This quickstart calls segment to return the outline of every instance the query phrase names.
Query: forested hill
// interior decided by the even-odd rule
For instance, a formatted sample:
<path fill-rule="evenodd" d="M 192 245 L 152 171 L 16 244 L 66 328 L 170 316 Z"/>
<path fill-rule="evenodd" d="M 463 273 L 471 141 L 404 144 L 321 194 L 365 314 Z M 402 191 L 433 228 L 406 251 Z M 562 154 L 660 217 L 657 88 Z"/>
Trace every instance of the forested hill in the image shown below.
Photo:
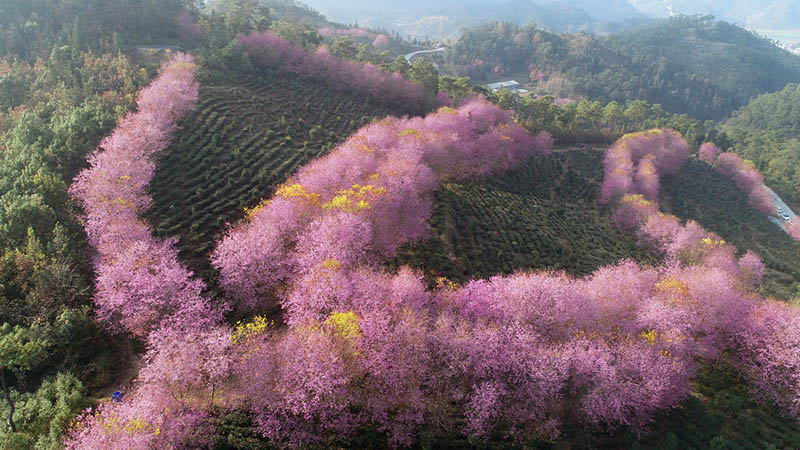
<path fill-rule="evenodd" d="M 723 119 L 759 94 L 780 90 L 788 83 L 800 81 L 800 58 L 776 47 L 769 41 L 728 23 L 714 20 L 711 16 L 679 16 L 631 30 L 602 37 L 580 34 L 575 35 L 550 33 L 530 25 L 521 27 L 508 23 L 493 23 L 466 30 L 458 41 L 445 55 L 446 69 L 452 73 L 469 76 L 480 81 L 513 77 L 522 82 L 538 83 L 538 88 L 561 97 L 586 97 L 604 102 L 639 99 L 661 105 L 667 111 L 686 114 L 699 119 Z"/>
<path fill-rule="evenodd" d="M 97 54 L 102 54 L 120 43 L 141 44 L 162 43 L 166 40 L 177 41 L 178 35 L 174 20 L 175 16 L 184 9 L 184 0 L 145 0 L 135 1 L 107 0 L 84 1 L 40 0 L 10 1 L 0 1 L 0 56 L 15 55 L 21 58 L 33 60 L 38 56 L 49 54 L 54 44 L 69 45 L 73 48 L 90 48 Z"/>
<path fill-rule="evenodd" d="M 733 138 L 735 152 L 744 158 L 751 161 L 761 170 L 770 186 L 774 189 L 795 209 L 800 201 L 800 173 L 797 169 L 800 159 L 800 85 L 792 83 L 779 91 L 758 96 L 742 108 L 734 112 L 732 117 L 723 124 L 723 129 L 727 135 Z"/>
<path fill-rule="evenodd" d="M 321 27 L 330 25 L 326 17 L 306 4 L 295 0 L 260 0 L 256 1 L 248 0 L 204 0 L 202 9 L 205 14 L 223 14 L 230 9 L 255 8 L 268 8 L 269 14 L 277 18 L 289 18 L 289 20 Z"/>
<path fill-rule="evenodd" d="M 780 91 L 762 95 L 754 99 L 746 106 L 734 113 L 733 117 L 726 124 L 733 127 L 739 127 L 756 131 L 769 131 L 777 133 L 780 137 L 800 137 L 800 84 L 790 84 Z"/>

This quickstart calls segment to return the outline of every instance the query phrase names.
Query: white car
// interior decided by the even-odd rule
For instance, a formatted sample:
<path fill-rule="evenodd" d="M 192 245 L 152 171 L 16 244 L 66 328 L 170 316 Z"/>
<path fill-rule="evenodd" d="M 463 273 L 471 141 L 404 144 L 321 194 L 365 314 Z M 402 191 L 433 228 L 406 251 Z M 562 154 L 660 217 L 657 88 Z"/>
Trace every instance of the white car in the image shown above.
<path fill-rule="evenodd" d="M 784 220 L 789 220 L 790 218 L 788 214 L 784 213 L 782 213 L 781 216 Z"/>

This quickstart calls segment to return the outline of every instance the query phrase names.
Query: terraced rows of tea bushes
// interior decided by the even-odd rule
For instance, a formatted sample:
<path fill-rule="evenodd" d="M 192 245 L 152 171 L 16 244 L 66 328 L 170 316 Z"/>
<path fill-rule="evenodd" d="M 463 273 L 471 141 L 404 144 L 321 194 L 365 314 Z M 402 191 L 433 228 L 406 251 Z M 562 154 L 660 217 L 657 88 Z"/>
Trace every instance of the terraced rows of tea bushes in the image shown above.
<path fill-rule="evenodd" d="M 623 450 L 791 450 L 800 449 L 800 427 L 781 416 L 777 408 L 758 404 L 752 400 L 745 385 L 737 381 L 737 373 L 728 366 L 722 365 L 718 368 L 706 367 L 698 374 L 693 394 L 676 408 L 657 417 L 649 433 L 638 437 L 630 431 L 623 431 L 610 435 L 599 433 L 591 434 L 580 428 L 567 429 L 562 442 L 530 442 L 517 446 L 501 436 L 494 436 L 486 441 L 470 440 L 460 437 L 435 434 L 421 436 L 420 447 L 444 450 L 478 449 L 485 450 L 537 449 L 542 450 Z M 215 448 L 258 449 L 265 445 L 253 432 L 252 425 L 247 418 L 231 414 L 220 419 L 219 424 L 226 432 L 228 441 Z M 385 448 L 386 444 L 375 430 L 365 430 L 350 440 L 333 441 L 329 446 L 310 447 L 315 449 L 334 448 L 355 448 L 374 449 Z"/>
<path fill-rule="evenodd" d="M 639 247 L 633 238 L 618 231 L 610 221 L 609 212 L 598 206 L 599 189 L 603 176 L 603 152 L 596 149 L 573 149 L 543 158 L 536 158 L 501 176 L 484 180 L 446 184 L 436 192 L 431 240 L 408 247 L 387 266 L 409 264 L 425 271 L 431 281 L 440 274 L 458 282 L 523 269 L 555 268 L 577 275 L 585 275 L 598 267 L 627 257 L 644 263 L 659 263 L 658 256 Z M 705 367 L 695 381 L 693 394 L 676 408 L 657 417 L 650 433 L 638 438 L 631 432 L 589 435 L 582 429 L 569 430 L 561 443 L 536 443 L 533 448 L 610 449 L 635 448 L 659 450 L 708 449 L 800 449 L 800 425 L 782 417 L 776 406 L 757 404 L 744 381 L 723 360 L 718 367 Z M 763 255 L 770 266 L 765 289 L 774 290 L 796 277 L 788 269 L 791 263 L 778 267 L 773 261 L 780 258 L 796 261 L 798 257 L 794 241 L 748 205 L 746 196 L 727 178 L 693 159 L 674 176 L 664 177 L 661 203 L 683 219 L 695 218 L 704 226 L 719 233 L 742 249 L 752 248 Z M 494 439 L 492 443 L 440 442 L 438 448 L 518 448 Z"/>
<path fill-rule="evenodd" d="M 369 103 L 291 79 L 267 78 L 202 87 L 199 107 L 187 116 L 173 146 L 166 152 L 153 181 L 154 206 L 148 215 L 158 234 L 180 237 L 183 257 L 207 278 L 211 275 L 205 257 L 226 222 L 240 219 L 243 208 L 254 204 L 304 162 L 328 150 L 368 120 L 389 113 Z M 446 184 L 437 192 L 430 241 L 407 247 L 388 267 L 406 263 L 424 270 L 432 278 L 441 272 L 455 282 L 523 269 L 553 268 L 580 275 L 627 257 L 647 264 L 660 262 L 658 256 L 639 247 L 633 238 L 617 230 L 597 201 L 602 176 L 603 150 L 591 148 L 557 152 L 548 157 L 531 159 L 519 168 L 489 179 Z M 638 440 L 631 432 L 587 436 L 584 430 L 570 430 L 561 444 L 537 443 L 535 448 L 615 449 L 622 448 L 672 449 L 800 449 L 800 426 L 781 417 L 776 408 L 756 404 L 744 384 L 724 368 L 706 368 L 696 380 L 694 394 L 675 409 L 657 418 L 651 433 Z M 692 159 L 676 176 L 664 178 L 661 202 L 665 209 L 683 218 L 696 218 L 702 225 L 732 241 L 740 249 L 752 248 L 762 254 L 769 265 L 767 290 L 785 289 L 797 277 L 790 268 L 799 266 L 796 244 L 746 204 L 747 200 L 729 179 Z M 423 437 L 437 448 L 515 448 L 499 436 L 486 443 L 464 441 L 454 436 Z M 247 423 L 241 428 L 242 448 L 257 448 L 261 443 Z M 359 447 L 370 447 L 368 434 L 355 439 Z M 277 113 L 285 106 L 299 108 L 294 113 Z M 287 117 L 303 117 L 303 122 L 293 121 Z M 223 418 L 221 426 L 235 426 Z"/>
<path fill-rule="evenodd" d="M 187 116 L 171 148 L 166 151 L 151 185 L 155 205 L 147 215 L 158 235 L 179 237 L 182 256 L 193 270 L 214 281 L 206 257 L 226 223 L 241 219 L 244 207 L 254 205 L 302 164 L 332 148 L 367 121 L 391 113 L 379 105 L 291 78 L 269 76 L 202 86 L 198 108 Z M 523 269 L 554 268 L 580 276 L 626 257 L 648 264 L 659 263 L 660 257 L 639 247 L 633 238 L 617 230 L 597 201 L 603 174 L 603 150 L 591 148 L 557 152 L 548 157 L 531 159 L 519 168 L 489 179 L 445 184 L 436 194 L 431 240 L 407 248 L 388 267 L 406 263 L 424 270 L 431 279 L 441 273 L 457 282 Z M 562 443 L 537 443 L 535 448 L 617 449 L 622 448 L 670 449 L 800 449 L 800 426 L 781 417 L 777 408 L 756 404 L 744 384 L 724 368 L 706 368 L 696 380 L 693 395 L 676 408 L 657 418 L 651 433 L 638 439 L 629 432 L 589 435 L 582 429 L 569 430 Z M 751 248 L 762 255 L 770 268 L 763 290 L 789 295 L 800 265 L 799 246 L 747 204 L 747 199 L 729 179 L 692 159 L 680 172 L 663 180 L 661 207 L 683 218 L 693 218 L 743 249 Z M 427 436 L 422 438 L 436 448 L 515 448 L 499 436 L 486 443 L 464 441 L 455 436 Z M 246 422 L 241 430 L 243 442 L 230 448 L 258 448 L 262 443 Z M 355 439 L 359 447 L 379 447 L 366 434 Z"/>
<path fill-rule="evenodd" d="M 276 185 L 284 181 L 300 166 L 330 150 L 366 123 L 390 115 L 392 111 L 377 103 L 290 76 L 267 75 L 247 78 L 241 81 L 201 85 L 198 107 L 186 116 L 170 148 L 165 151 L 150 186 L 154 203 L 147 216 L 157 235 L 179 237 L 181 256 L 195 272 L 210 280 L 212 275 L 207 256 L 227 222 L 234 222 L 244 217 L 243 208 L 256 205 L 261 198 L 268 198 Z"/>
<path fill-rule="evenodd" d="M 602 175 L 602 152 L 591 149 L 574 149 L 529 161 L 521 167 L 494 179 L 446 184 L 436 192 L 431 240 L 426 243 L 408 247 L 389 266 L 408 264 L 421 268 L 431 277 L 442 274 L 455 281 L 460 281 L 523 269 L 553 268 L 577 275 L 585 275 L 597 268 L 627 258 L 647 263 L 659 262 L 657 256 L 637 246 L 635 239 L 617 230 L 597 202 Z M 800 292 L 800 245 L 748 204 L 747 196 L 730 180 L 699 160 L 691 159 L 675 176 L 664 177 L 661 198 L 664 210 L 685 220 L 692 219 L 731 242 L 741 251 L 752 249 L 763 257 L 768 269 L 766 279 L 761 288 L 763 294 L 790 300 Z"/>
<path fill-rule="evenodd" d="M 499 437 L 489 442 L 479 442 L 437 437 L 437 444 L 433 448 L 453 450 L 467 448 L 487 450 L 502 449 L 595 450 L 791 450 L 800 449 L 800 427 L 792 421 L 782 417 L 778 408 L 771 405 L 761 405 L 753 400 L 746 385 L 737 379 L 738 373 L 729 366 L 723 363 L 716 367 L 706 366 L 700 371 L 694 382 L 694 392 L 675 408 L 656 417 L 648 433 L 639 436 L 626 429 L 610 435 L 601 433 L 590 433 L 578 427 L 567 429 L 561 442 L 535 442 L 522 446 L 505 442 Z"/>
<path fill-rule="evenodd" d="M 656 264 L 661 260 L 656 255 L 638 246 L 635 239 L 617 230 L 597 201 L 603 176 L 603 149 L 576 149 L 542 158 L 534 158 L 501 176 L 488 179 L 446 184 L 436 192 L 431 239 L 426 243 L 408 247 L 389 265 L 407 264 L 424 269 L 427 275 L 435 276 L 440 272 L 452 280 L 460 281 L 523 269 L 551 268 L 577 275 L 585 275 L 604 265 L 613 264 L 626 257 L 648 264 Z"/>
<path fill-rule="evenodd" d="M 731 179 L 715 171 L 707 164 L 692 158 L 674 177 L 667 177 L 663 180 L 660 203 L 664 212 L 668 212 L 684 219 L 693 218 L 705 228 L 717 233 L 741 250 L 750 249 L 758 253 L 763 259 L 767 266 L 766 278 L 761 287 L 762 294 L 786 299 L 790 299 L 800 294 L 800 243 L 794 241 L 761 213 L 749 206 L 746 194 L 738 188 Z"/>
<path fill-rule="evenodd" d="M 570 448 L 577 449 L 609 449 L 696 450 L 761 450 L 800 449 L 800 426 L 788 419 L 781 417 L 779 409 L 771 405 L 761 405 L 754 401 L 745 384 L 740 381 L 735 370 L 723 363 L 716 367 L 708 366 L 701 370 L 694 382 L 694 392 L 676 408 L 657 417 L 649 433 L 638 438 L 633 433 L 618 433 L 612 436 L 595 435 L 588 439 L 578 431 Z"/>

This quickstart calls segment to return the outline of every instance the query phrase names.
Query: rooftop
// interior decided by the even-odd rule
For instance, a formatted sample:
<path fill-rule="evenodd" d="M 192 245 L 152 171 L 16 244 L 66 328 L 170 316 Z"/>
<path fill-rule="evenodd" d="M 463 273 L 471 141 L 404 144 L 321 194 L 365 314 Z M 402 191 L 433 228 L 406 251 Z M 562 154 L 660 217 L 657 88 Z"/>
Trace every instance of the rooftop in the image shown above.
<path fill-rule="evenodd" d="M 500 89 L 517 88 L 522 85 L 520 83 L 514 80 L 506 81 L 488 84 L 485 86 L 489 89 Z"/>

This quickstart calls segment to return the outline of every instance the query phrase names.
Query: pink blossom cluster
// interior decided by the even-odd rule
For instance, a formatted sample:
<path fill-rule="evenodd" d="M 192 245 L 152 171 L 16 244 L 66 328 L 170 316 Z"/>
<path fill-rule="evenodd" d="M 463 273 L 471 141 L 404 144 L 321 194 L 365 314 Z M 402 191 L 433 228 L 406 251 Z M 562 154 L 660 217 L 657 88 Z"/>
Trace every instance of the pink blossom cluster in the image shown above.
<path fill-rule="evenodd" d="M 790 237 L 796 241 L 800 241 L 800 220 L 796 217 L 785 223 L 786 230 Z"/>
<path fill-rule="evenodd" d="M 409 445 L 424 424 L 437 423 L 455 427 L 455 416 L 466 419 L 461 432 L 479 439 L 501 432 L 515 438 L 558 438 L 564 423 L 580 423 L 603 431 L 625 425 L 644 430 L 656 412 L 673 406 L 690 394 L 690 380 L 698 369 L 697 358 L 713 359 L 737 347 L 755 307 L 754 297 L 736 277 L 716 267 L 676 265 L 661 269 L 644 268 L 625 260 L 617 266 L 603 268 L 585 279 L 575 279 L 560 273 L 521 274 L 472 282 L 463 287 L 445 284 L 436 292 L 427 291 L 420 276 L 405 268 L 392 276 L 364 266 L 338 277 L 347 267 L 333 268 L 306 283 L 324 283 L 329 276 L 336 287 L 322 293 L 333 303 L 326 313 L 297 322 L 284 332 L 273 330 L 253 337 L 237 349 L 242 355 L 233 369 L 261 432 L 272 441 L 297 447 L 314 443 L 333 433 L 347 437 L 367 422 L 376 426 L 396 445 Z"/>
<path fill-rule="evenodd" d="M 673 173 L 687 161 L 689 154 L 688 145 L 677 132 L 669 130 L 656 129 L 647 131 L 625 135 L 607 152 L 605 160 L 605 176 L 601 191 L 601 203 L 607 203 L 616 197 L 634 193 L 642 194 L 649 201 L 657 200 L 660 176 Z"/>
<path fill-rule="evenodd" d="M 280 333 L 275 331 L 257 335 L 237 348 L 243 356 L 235 369 L 242 393 L 246 395 L 255 420 L 264 436 L 277 443 L 286 443 L 293 447 L 321 441 L 328 434 L 352 435 L 360 424 L 372 423 L 385 433 L 393 444 L 411 444 L 417 428 L 426 422 L 428 410 L 426 404 L 431 398 L 428 383 L 432 381 L 427 370 L 436 365 L 428 348 L 430 324 L 427 309 L 432 297 L 419 276 L 405 268 L 395 275 L 388 275 L 365 267 L 357 270 L 342 268 L 328 271 L 350 271 L 345 292 L 338 293 L 336 309 L 320 319 L 301 322 Z"/>
<path fill-rule="evenodd" d="M 485 76 L 488 72 L 490 68 L 483 60 L 479 59 L 474 59 L 472 62 L 464 66 L 464 71 L 471 77 L 475 78 L 479 78 Z"/>
<path fill-rule="evenodd" d="M 637 231 L 641 239 L 667 254 L 670 270 L 681 270 L 685 275 L 672 277 L 666 287 L 678 297 L 672 297 L 673 305 L 684 309 L 705 308 L 682 317 L 700 318 L 710 322 L 701 332 L 703 337 L 698 341 L 703 347 L 697 355 L 709 360 L 722 351 L 731 351 L 741 370 L 749 376 L 762 397 L 774 401 L 790 416 L 800 420 L 800 321 L 800 310 L 785 303 L 758 298 L 752 291 L 764 278 L 765 266 L 760 257 L 749 250 L 737 260 L 736 249 L 714 233 L 709 232 L 692 220 L 682 226 L 678 218 L 658 212 L 656 204 L 635 193 L 646 189 L 630 177 L 632 161 L 620 148 L 630 147 L 627 136 L 612 148 L 606 158 L 606 181 L 611 186 L 603 192 L 625 195 L 614 206 L 620 225 Z M 731 154 L 722 152 L 712 144 L 704 144 L 700 150 L 700 158 L 735 179 L 742 190 L 752 192 L 762 185 L 762 179 L 752 167 Z M 798 233 L 795 222 L 788 224 L 789 233 Z M 681 154 L 685 144 L 678 143 Z"/>
<path fill-rule="evenodd" d="M 472 282 L 456 293 L 453 302 L 460 308 L 459 313 L 492 330 L 507 330 L 513 339 L 524 338 L 517 349 L 507 343 L 497 344 L 487 336 L 463 337 L 483 349 L 479 358 L 465 360 L 473 366 L 495 365 L 481 373 L 482 379 L 475 380 L 475 368 L 471 367 L 457 379 L 468 379 L 477 387 L 487 383 L 502 394 L 504 403 L 490 402 L 489 424 L 468 424 L 473 430 L 490 429 L 500 423 L 526 424 L 526 418 L 543 427 L 568 420 L 576 420 L 603 429 L 612 429 L 623 423 L 641 431 L 650 421 L 655 412 L 673 406 L 690 392 L 689 380 L 697 371 L 696 357 L 713 358 L 732 346 L 736 331 L 750 310 L 750 294 L 738 289 L 737 279 L 716 268 L 671 266 L 660 270 L 639 267 L 635 263 L 622 261 L 618 266 L 602 268 L 587 278 L 576 280 L 561 274 L 524 274 Z M 503 379 L 503 370 L 526 357 L 534 360 L 519 363 L 518 371 Z M 533 376 L 540 377 L 537 387 L 524 384 Z M 564 412 L 565 405 L 573 405 L 574 411 Z M 477 404 L 485 404 L 487 400 L 477 399 Z"/>
<path fill-rule="evenodd" d="M 601 203 L 613 203 L 612 220 L 623 230 L 636 232 L 641 240 L 666 255 L 670 263 L 716 267 L 737 278 L 747 278 L 750 284 L 758 284 L 763 274 L 763 264 L 756 255 L 749 253 L 741 260 L 737 260 L 735 248 L 724 241 L 720 236 L 706 230 L 690 219 L 684 226 L 677 217 L 659 212 L 657 204 L 661 175 L 676 172 L 688 160 L 688 144 L 678 133 L 668 130 L 652 130 L 627 135 L 620 139 L 608 151 L 605 158 L 605 176 L 601 191 Z M 750 275 L 745 276 L 743 264 L 753 264 L 754 259 L 758 260 L 762 268 L 747 271 Z"/>
<path fill-rule="evenodd" d="M 790 417 L 800 420 L 800 357 L 797 352 L 800 345 L 800 314 L 796 306 L 773 300 L 763 300 L 756 308 L 755 312 L 751 315 L 754 324 L 741 335 L 739 355 L 743 369 L 749 374 L 753 385 L 761 396 L 774 402 Z"/>
<path fill-rule="evenodd" d="M 448 94 L 448 93 L 444 91 L 440 91 L 437 95 L 437 101 L 440 106 L 448 107 L 452 107 L 451 108 L 455 106 L 454 101 Z"/>
<path fill-rule="evenodd" d="M 377 49 L 384 49 L 388 47 L 389 46 L 389 42 L 388 37 L 384 34 L 380 34 L 378 35 L 377 35 L 372 44 L 373 47 Z"/>
<path fill-rule="evenodd" d="M 751 162 L 741 160 L 735 153 L 723 152 L 712 143 L 704 143 L 700 149 L 700 159 L 713 166 L 718 171 L 734 180 L 738 187 L 748 195 L 750 205 L 761 212 L 770 215 L 774 213 L 774 203 L 772 195 L 763 183 L 763 177 Z"/>
<path fill-rule="evenodd" d="M 722 151 L 714 143 L 708 142 L 701 145 L 699 149 L 699 159 L 711 165 L 713 165 L 717 157 Z"/>
<path fill-rule="evenodd" d="M 379 251 L 377 232 L 398 236 L 397 224 L 379 217 L 386 214 L 401 222 L 408 213 L 407 205 L 393 206 L 380 212 L 330 211 L 319 207 L 372 181 L 389 192 L 407 184 L 424 183 L 418 192 L 431 190 L 437 179 L 480 175 L 487 169 L 448 144 L 439 148 L 443 132 L 459 135 L 464 117 L 469 121 L 501 114 L 473 101 L 455 113 L 446 109 L 412 126 L 393 118 L 366 128 L 333 153 L 301 170 L 248 224 L 231 231 L 219 245 L 215 259 L 227 288 L 241 296 L 261 299 L 280 298 L 291 327 L 283 333 L 275 331 L 257 335 L 240 349 L 246 356 L 235 370 L 263 436 L 295 447 L 310 444 L 331 433 L 347 436 L 367 421 L 379 427 L 394 444 L 409 444 L 423 423 L 452 423 L 454 411 L 466 419 L 462 432 L 480 438 L 499 431 L 514 436 L 557 437 L 564 422 L 578 422 L 604 430 L 627 424 L 642 430 L 657 411 L 673 406 L 688 395 L 699 357 L 713 358 L 736 347 L 756 303 L 750 288 L 759 282 L 765 270 L 760 258 L 750 252 L 737 260 L 731 247 L 693 223 L 658 235 L 677 251 L 697 251 L 701 258 L 683 265 L 677 257 L 665 269 L 647 269 L 630 262 L 602 269 L 583 280 L 556 273 L 524 274 L 472 282 L 462 288 L 444 282 L 438 291 L 427 292 L 419 275 L 404 267 L 395 275 L 380 273 L 376 261 L 395 252 L 396 244 Z M 676 170 L 686 158 L 685 142 L 671 135 L 676 151 L 662 141 L 652 154 L 629 148 L 638 159 L 664 172 Z M 391 169 L 410 183 L 377 184 L 385 178 L 381 160 L 393 158 L 392 147 L 410 161 Z M 501 169 L 514 163 L 495 149 L 480 157 Z M 397 169 L 421 164 L 430 169 L 424 178 Z M 654 204 L 639 196 L 639 202 L 649 202 L 644 219 L 660 217 Z M 505 126 L 486 118 L 485 132 Z M 252 254 L 261 246 L 274 253 L 268 257 Z M 283 234 L 264 240 L 265 233 Z"/>
<path fill-rule="evenodd" d="M 545 78 L 545 73 L 541 71 L 532 63 L 530 63 L 529 66 L 528 70 L 529 72 L 529 76 L 532 82 L 533 81 L 542 82 Z"/>
<path fill-rule="evenodd" d="M 666 132 L 650 132 L 651 138 L 632 135 L 609 151 L 608 164 L 626 170 L 628 179 L 610 195 L 619 209 L 630 207 L 620 218 L 669 256 L 667 266 L 651 269 L 626 260 L 578 280 L 561 273 L 523 273 L 456 285 L 442 278 L 436 290 L 427 289 L 421 275 L 405 267 L 392 274 L 380 270 L 380 259 L 393 255 L 399 244 L 424 237 L 434 187 L 447 179 L 479 176 L 506 169 L 528 156 L 544 153 L 552 142 L 548 135 L 528 136 L 504 111 L 477 98 L 457 110 L 445 108 L 423 119 L 389 119 L 367 126 L 327 156 L 304 167 L 219 243 L 213 262 L 221 270 L 223 286 L 248 308 L 262 308 L 276 298 L 285 310 L 288 327 L 276 327 L 260 316 L 231 330 L 216 325 L 164 327 L 150 334 L 146 363 L 132 397 L 81 416 L 84 423 L 69 432 L 66 448 L 204 448 L 212 431 L 208 410 L 246 406 L 262 435 L 279 446 L 299 447 L 320 442 L 332 434 L 348 438 L 368 423 L 386 435 L 391 445 L 411 445 L 422 427 L 430 423 L 480 439 L 499 434 L 522 440 L 534 438 L 557 439 L 565 424 L 611 430 L 624 424 L 643 431 L 657 412 L 674 406 L 689 394 L 699 358 L 712 359 L 731 354 L 759 390 L 799 418 L 800 388 L 800 335 L 796 310 L 759 299 L 752 291 L 764 275 L 763 261 L 751 251 L 737 259 L 734 248 L 693 222 L 681 225 L 677 218 L 659 213 L 656 202 L 643 197 L 658 190 L 647 172 L 670 173 L 685 161 L 684 141 Z"/>
<path fill-rule="evenodd" d="M 407 111 L 421 111 L 423 94 L 421 88 L 406 80 L 398 73 L 388 74 L 370 63 L 362 64 L 352 61 L 343 61 L 333 57 L 327 47 L 322 47 L 313 52 L 291 44 L 270 31 L 264 31 L 239 36 L 239 40 L 257 64 L 270 68 L 297 74 L 304 77 L 327 83 L 337 89 L 369 94 L 379 100 Z"/>
<path fill-rule="evenodd" d="M 515 124 L 510 114 L 482 99 L 473 99 L 457 109 L 445 108 L 425 118 L 398 119 L 388 118 L 363 128 L 330 154 L 304 167 L 276 192 L 275 196 L 243 226 L 231 230 L 219 244 L 211 261 L 219 269 L 221 285 L 251 308 L 262 307 L 277 287 L 296 278 L 318 278 L 325 263 L 352 266 L 393 255 L 400 244 L 424 238 L 427 234 L 427 221 L 431 213 L 431 196 L 438 180 L 485 175 L 508 169 L 521 159 L 534 154 L 546 152 L 553 142 L 546 132 L 534 137 Z M 288 308 L 299 315 L 312 313 L 316 308 L 297 305 Z M 327 277 L 327 283 L 332 288 L 338 285 L 334 277 Z M 291 296 L 288 305 L 296 304 Z M 304 302 L 313 299 L 306 295 Z"/>
<path fill-rule="evenodd" d="M 123 401 L 103 403 L 98 409 L 85 411 L 66 434 L 65 447 L 69 450 L 96 448 L 139 450 L 158 448 L 178 448 L 193 449 L 210 447 L 215 431 L 213 417 L 209 412 L 212 408 L 232 406 L 232 400 L 221 395 L 223 383 L 229 383 L 232 373 L 230 331 L 217 325 L 204 330 L 194 329 L 189 332 L 172 328 L 163 328 L 151 334 L 144 367 L 140 371 L 135 390 L 123 397 Z"/>
<path fill-rule="evenodd" d="M 370 37 L 370 33 L 367 31 L 360 28 L 354 27 L 347 29 L 336 29 L 329 26 L 320 28 L 317 30 L 320 36 L 327 39 L 337 35 L 342 36 L 346 36 L 356 38 L 365 38 Z M 384 37 L 385 39 L 385 35 L 378 35 Z"/>
<path fill-rule="evenodd" d="M 147 87 L 140 92 L 137 111 L 121 119 L 111 135 L 104 139 L 97 150 L 88 159 L 90 167 L 79 174 L 70 189 L 70 194 L 79 201 L 86 213 L 86 229 L 90 244 L 98 251 L 93 264 L 97 275 L 95 300 L 97 315 L 109 329 L 129 332 L 142 338 L 163 323 L 194 323 L 200 325 L 217 321 L 221 315 L 199 294 L 206 288 L 203 282 L 191 278 L 192 274 L 178 262 L 174 239 L 160 240 L 152 237 L 149 226 L 139 217 L 153 202 L 146 188 L 154 172 L 156 154 L 167 147 L 178 119 L 197 102 L 198 86 L 193 77 L 196 64 L 191 56 L 178 53 L 162 67 L 161 74 Z"/>

